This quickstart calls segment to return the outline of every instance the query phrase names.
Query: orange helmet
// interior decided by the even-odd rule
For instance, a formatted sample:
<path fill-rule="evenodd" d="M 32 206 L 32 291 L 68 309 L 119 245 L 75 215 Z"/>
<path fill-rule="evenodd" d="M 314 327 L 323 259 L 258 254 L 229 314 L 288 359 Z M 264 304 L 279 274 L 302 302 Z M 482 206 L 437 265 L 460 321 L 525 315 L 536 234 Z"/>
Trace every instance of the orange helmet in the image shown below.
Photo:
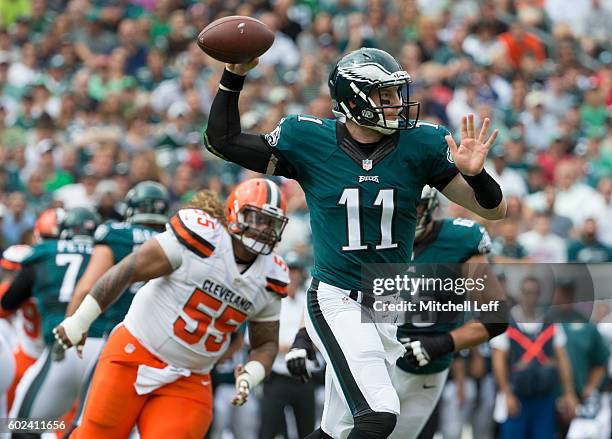
<path fill-rule="evenodd" d="M 47 239 L 57 238 L 59 234 L 59 226 L 61 221 L 65 216 L 65 211 L 61 208 L 51 208 L 42 212 L 35 224 L 34 229 L 36 238 Z"/>
<path fill-rule="evenodd" d="M 280 240 L 288 219 L 284 214 L 286 206 L 286 202 L 284 196 L 277 185 L 270 180 L 262 178 L 255 178 L 246 181 L 237 186 L 227 199 L 226 210 L 226 215 L 228 222 L 228 229 L 230 233 L 241 241 L 250 252 L 260 254 L 270 254 L 276 244 Z"/>
<path fill-rule="evenodd" d="M 0 261 L 0 265 L 4 271 L 16 271 L 20 269 L 22 261 L 26 259 L 32 252 L 32 247 L 25 245 L 20 244 L 18 245 L 13 245 L 7 248 L 2 254 Z"/>

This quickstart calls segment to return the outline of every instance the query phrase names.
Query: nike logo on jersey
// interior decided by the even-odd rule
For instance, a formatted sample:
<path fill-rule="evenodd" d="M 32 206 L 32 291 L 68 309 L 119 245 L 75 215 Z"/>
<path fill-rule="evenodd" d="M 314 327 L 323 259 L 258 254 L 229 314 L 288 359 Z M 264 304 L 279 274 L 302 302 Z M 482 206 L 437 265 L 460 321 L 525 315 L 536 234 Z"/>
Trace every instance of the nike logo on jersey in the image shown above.
<path fill-rule="evenodd" d="M 431 389 L 436 387 L 436 385 L 431 385 L 423 384 L 423 389 Z"/>
<path fill-rule="evenodd" d="M 359 176 L 359 183 L 370 181 L 372 182 L 379 183 L 379 176 Z"/>

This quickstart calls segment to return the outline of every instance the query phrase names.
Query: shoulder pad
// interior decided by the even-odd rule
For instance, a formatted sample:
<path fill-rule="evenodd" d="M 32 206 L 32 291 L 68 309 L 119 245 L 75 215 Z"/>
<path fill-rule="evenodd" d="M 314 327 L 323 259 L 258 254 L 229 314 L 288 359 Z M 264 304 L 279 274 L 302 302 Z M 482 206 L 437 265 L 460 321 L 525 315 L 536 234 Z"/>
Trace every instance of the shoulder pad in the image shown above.
<path fill-rule="evenodd" d="M 289 282 L 289 270 L 283 258 L 273 252 L 272 254 L 268 256 L 268 268 L 266 272 L 266 290 L 273 293 L 277 294 L 282 297 L 287 297 L 287 289 Z"/>
<path fill-rule="evenodd" d="M 215 219 L 203 211 L 198 209 L 181 209 L 170 219 L 169 226 L 172 231 L 180 242 L 191 251 L 197 255 L 204 258 L 209 257 L 213 254 L 217 242 L 221 235 L 223 228 L 221 224 Z"/>
<path fill-rule="evenodd" d="M 464 218 L 454 218 L 452 221 L 453 229 L 456 234 L 458 239 L 463 240 L 462 235 L 466 240 L 463 242 L 472 243 L 473 241 L 474 251 L 480 254 L 485 254 L 490 252 L 491 248 L 491 239 L 488 233 L 484 227 L 475 221 Z"/>
<path fill-rule="evenodd" d="M 26 265 L 36 263 L 51 254 L 55 254 L 57 251 L 57 246 L 58 240 L 54 239 L 47 239 L 37 244 L 33 247 L 31 252 L 29 256 L 23 260 L 22 265 Z"/>

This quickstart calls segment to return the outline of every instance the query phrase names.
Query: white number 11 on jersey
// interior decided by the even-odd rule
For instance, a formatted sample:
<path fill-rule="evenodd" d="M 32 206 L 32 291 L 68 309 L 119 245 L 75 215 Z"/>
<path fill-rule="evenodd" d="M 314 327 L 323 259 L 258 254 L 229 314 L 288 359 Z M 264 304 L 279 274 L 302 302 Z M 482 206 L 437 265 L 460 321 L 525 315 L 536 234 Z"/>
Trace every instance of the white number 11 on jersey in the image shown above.
<path fill-rule="evenodd" d="M 348 236 L 348 245 L 341 246 L 343 251 L 347 251 L 364 250 L 368 249 L 367 244 L 362 243 L 359 188 L 345 188 L 340 197 L 338 204 L 346 206 L 346 213 Z M 382 211 L 380 220 L 381 242 L 375 246 L 375 250 L 389 249 L 398 247 L 398 243 L 393 243 L 392 233 L 392 229 L 394 210 L 394 189 L 380 189 L 373 204 L 375 206 L 382 206 Z"/>

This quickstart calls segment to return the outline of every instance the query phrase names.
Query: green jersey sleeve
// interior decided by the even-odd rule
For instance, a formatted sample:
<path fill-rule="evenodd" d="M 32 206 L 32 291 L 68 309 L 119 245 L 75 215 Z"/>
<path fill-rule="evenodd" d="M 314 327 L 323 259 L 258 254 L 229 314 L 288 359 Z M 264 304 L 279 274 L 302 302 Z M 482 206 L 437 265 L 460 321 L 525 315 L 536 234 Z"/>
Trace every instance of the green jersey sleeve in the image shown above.
<path fill-rule="evenodd" d="M 450 135 L 450 133 L 445 127 L 435 124 L 420 122 L 417 129 L 423 130 L 423 138 L 427 147 L 428 165 L 428 174 L 426 182 L 428 185 L 442 189 L 444 185 L 440 182 L 447 181 L 459 172 L 455 165 L 449 148 L 445 138 L 446 135 Z"/>
<path fill-rule="evenodd" d="M 335 136 L 335 121 L 330 119 L 321 119 L 313 116 L 301 115 L 289 115 L 283 118 L 273 131 L 263 136 L 275 156 L 278 155 L 295 169 L 298 180 L 304 178 L 308 171 L 309 165 L 323 160 L 330 154 L 336 143 Z"/>
<path fill-rule="evenodd" d="M 29 266 L 34 265 L 44 260 L 51 255 L 55 253 L 55 251 L 57 240 L 48 240 L 40 243 L 34 246 L 31 253 L 22 263 L 23 266 Z"/>
<path fill-rule="evenodd" d="M 107 245 L 111 250 L 113 255 L 114 263 L 121 261 L 125 257 L 132 252 L 133 248 L 131 225 L 124 223 L 108 222 L 98 226 L 94 235 L 94 245 Z"/>

